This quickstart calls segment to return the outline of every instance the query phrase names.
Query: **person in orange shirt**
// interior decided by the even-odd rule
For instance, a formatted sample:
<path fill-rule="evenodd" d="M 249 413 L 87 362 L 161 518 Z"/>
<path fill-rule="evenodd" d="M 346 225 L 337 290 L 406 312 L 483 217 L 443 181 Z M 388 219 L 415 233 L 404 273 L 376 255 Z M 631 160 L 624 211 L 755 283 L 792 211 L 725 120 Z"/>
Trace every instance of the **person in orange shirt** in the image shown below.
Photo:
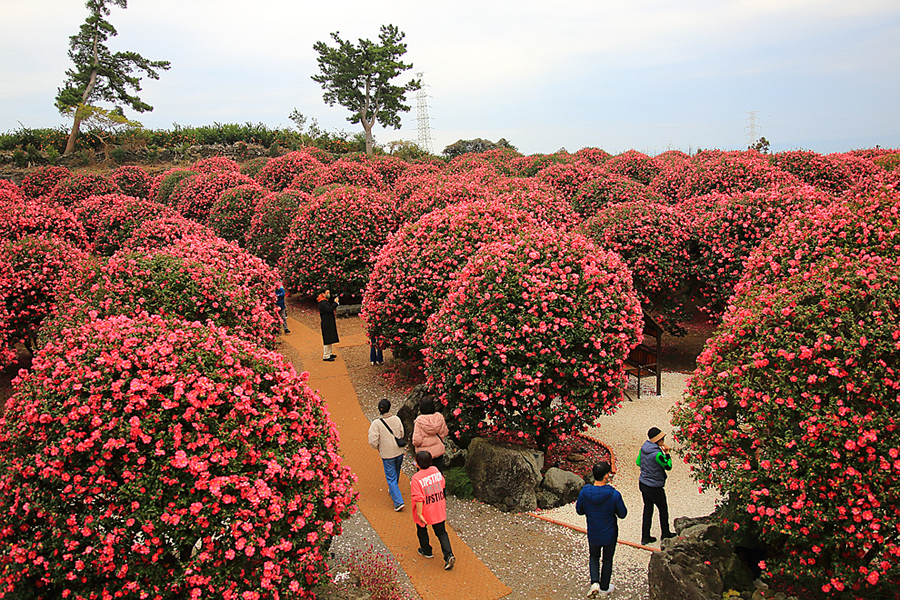
<path fill-rule="evenodd" d="M 434 558 L 426 525 L 431 525 L 440 543 L 445 563 L 444 570 L 451 570 L 455 564 L 455 560 L 445 526 L 446 518 L 445 483 L 443 475 L 432 463 L 432 455 L 427 451 L 418 451 L 415 458 L 418 470 L 411 480 L 411 500 L 413 504 L 413 519 L 416 525 L 419 544 L 418 553 L 426 558 Z"/>

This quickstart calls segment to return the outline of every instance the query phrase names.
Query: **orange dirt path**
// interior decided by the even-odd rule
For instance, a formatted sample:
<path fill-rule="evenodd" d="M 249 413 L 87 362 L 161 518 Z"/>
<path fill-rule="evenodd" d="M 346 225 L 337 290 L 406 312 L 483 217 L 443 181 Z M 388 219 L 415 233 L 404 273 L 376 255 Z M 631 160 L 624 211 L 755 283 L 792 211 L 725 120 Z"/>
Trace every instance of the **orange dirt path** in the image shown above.
<path fill-rule="evenodd" d="M 295 366 L 299 372 L 309 372 L 309 386 L 320 394 L 327 404 L 328 410 L 339 431 L 341 454 L 359 480 L 355 488 L 359 492 L 358 507 L 407 574 L 422 600 L 445 600 L 449 598 L 464 600 L 494 600 L 508 595 L 512 590 L 500 581 L 476 556 L 452 529 L 452 517 L 448 520 L 447 529 L 456 560 L 455 568 L 444 572 L 439 543 L 429 527 L 429 533 L 436 556 L 430 560 L 417 555 L 418 544 L 409 501 L 410 483 L 407 476 L 401 472 L 400 487 L 407 505 L 401 512 L 395 512 L 387 488 L 381 459 L 376 451 L 368 445 L 367 434 L 370 423 L 362 411 L 339 348 L 367 344 L 364 336 L 345 337 L 343 342 L 335 345 L 335 351 L 338 356 L 334 362 L 322 362 L 322 333 L 313 330 L 294 319 L 288 318 L 291 334 L 284 334 L 281 339 L 296 350 L 302 364 Z"/>

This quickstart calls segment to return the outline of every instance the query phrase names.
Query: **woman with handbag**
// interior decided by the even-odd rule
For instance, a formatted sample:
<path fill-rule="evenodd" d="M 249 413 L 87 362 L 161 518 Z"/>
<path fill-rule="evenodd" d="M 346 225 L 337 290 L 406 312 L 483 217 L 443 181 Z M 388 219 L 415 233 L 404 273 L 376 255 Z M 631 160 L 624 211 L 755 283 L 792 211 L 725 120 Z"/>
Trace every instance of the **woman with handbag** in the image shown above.
<path fill-rule="evenodd" d="M 397 415 L 389 416 L 391 404 L 386 398 L 379 401 L 378 407 L 381 417 L 372 422 L 368 431 L 368 441 L 370 446 L 378 450 L 383 462 L 383 466 L 390 495 L 394 505 L 394 510 L 399 512 L 404 508 L 405 504 L 399 488 L 399 479 L 406 445 L 403 424 Z"/>

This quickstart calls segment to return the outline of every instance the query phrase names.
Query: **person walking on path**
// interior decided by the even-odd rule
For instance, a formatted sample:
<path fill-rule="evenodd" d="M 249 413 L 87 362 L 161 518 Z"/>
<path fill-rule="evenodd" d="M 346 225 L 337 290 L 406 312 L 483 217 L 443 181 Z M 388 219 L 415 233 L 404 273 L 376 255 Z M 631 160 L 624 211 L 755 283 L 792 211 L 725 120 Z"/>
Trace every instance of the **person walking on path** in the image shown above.
<path fill-rule="evenodd" d="M 393 502 L 395 511 L 401 511 L 405 505 L 399 486 L 399 478 L 406 448 L 398 445 L 397 440 L 404 437 L 403 424 L 397 415 L 390 416 L 391 402 L 385 398 L 379 401 L 378 408 L 381 417 L 372 422 L 368 431 L 368 443 L 372 448 L 377 449 L 382 459 L 385 476 L 388 486 L 389 493 Z"/>
<path fill-rule="evenodd" d="M 444 471 L 444 458 L 445 448 L 443 440 L 449 433 L 445 420 L 442 414 L 436 412 L 433 398 L 427 397 L 420 400 L 420 414 L 415 420 L 412 441 L 416 452 L 427 451 L 432 457 L 431 462 L 439 471 Z"/>
<path fill-rule="evenodd" d="M 383 351 L 377 344 L 372 344 L 370 347 L 370 364 L 373 366 L 379 366 L 384 364 L 384 360 Z"/>
<path fill-rule="evenodd" d="M 335 311 L 339 304 L 339 297 L 332 301 L 331 298 L 330 290 L 326 289 L 318 296 L 318 306 L 320 314 L 321 324 L 321 328 L 323 339 L 323 361 L 334 361 L 335 359 L 332 349 L 333 344 L 338 343 L 339 339 L 336 326 L 335 315 Z"/>
<path fill-rule="evenodd" d="M 639 486 L 643 501 L 642 544 L 646 545 L 657 541 L 656 537 L 650 536 L 654 507 L 658 508 L 661 531 L 661 535 L 664 540 L 675 536 L 670 530 L 667 501 L 664 488 L 668 471 L 672 469 L 672 461 L 669 447 L 664 444 L 665 435 L 659 428 L 653 427 L 648 432 L 648 440 L 644 442 L 639 452 L 636 463 L 640 468 Z"/>
<path fill-rule="evenodd" d="M 418 470 L 411 480 L 411 500 L 413 504 L 413 520 L 416 525 L 419 544 L 418 553 L 426 558 L 433 558 L 433 553 L 428 534 L 427 525 L 431 525 L 433 530 L 439 541 L 445 562 L 444 569 L 451 570 L 456 562 L 445 527 L 446 518 L 445 483 L 443 475 L 432 463 L 432 455 L 426 451 L 419 451 L 416 455 L 416 462 Z"/>
<path fill-rule="evenodd" d="M 576 504 L 576 514 L 586 515 L 589 550 L 589 568 L 591 585 L 588 597 L 606 596 L 612 593 L 614 587 L 610 582 L 612 573 L 613 559 L 618 538 L 618 519 L 624 519 L 628 513 L 620 492 L 614 489 L 610 483 L 612 478 L 611 465 L 607 462 L 602 462 L 593 466 L 594 483 L 584 486 L 580 492 Z M 599 566 L 602 553 L 602 568 Z"/>
<path fill-rule="evenodd" d="M 276 291 L 276 304 L 278 312 L 283 328 L 283 333 L 290 333 L 287 324 L 286 316 L 285 291 L 283 286 L 279 286 Z"/>

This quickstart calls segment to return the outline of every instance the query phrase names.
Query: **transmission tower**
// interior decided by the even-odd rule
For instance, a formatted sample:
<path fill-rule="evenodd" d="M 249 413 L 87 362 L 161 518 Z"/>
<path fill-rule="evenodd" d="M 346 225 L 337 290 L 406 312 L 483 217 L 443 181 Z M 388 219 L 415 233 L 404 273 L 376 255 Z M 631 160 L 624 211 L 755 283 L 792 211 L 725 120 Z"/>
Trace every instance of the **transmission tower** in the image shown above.
<path fill-rule="evenodd" d="M 758 111 L 749 111 L 747 120 L 746 118 L 747 125 L 744 129 L 747 131 L 748 137 L 748 147 L 754 145 L 758 140 L 757 126 L 758 124 L 756 115 Z"/>
<path fill-rule="evenodd" d="M 418 146 L 429 154 L 433 153 L 433 146 L 430 131 L 427 101 L 428 96 L 423 87 L 417 93 L 417 120 Z M 421 81 L 425 72 L 419 72 L 416 77 Z"/>

